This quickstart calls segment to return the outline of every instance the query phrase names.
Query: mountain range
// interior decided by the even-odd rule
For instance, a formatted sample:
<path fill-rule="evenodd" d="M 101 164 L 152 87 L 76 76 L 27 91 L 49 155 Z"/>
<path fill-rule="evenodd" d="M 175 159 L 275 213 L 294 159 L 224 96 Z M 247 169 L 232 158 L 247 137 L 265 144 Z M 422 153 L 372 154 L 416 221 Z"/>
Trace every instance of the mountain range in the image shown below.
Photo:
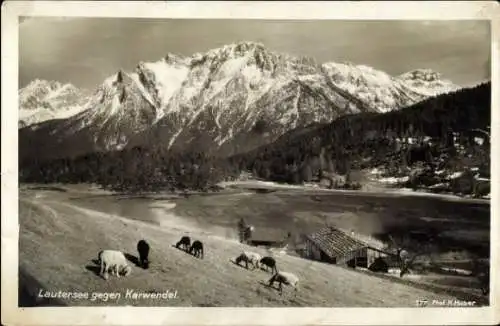
<path fill-rule="evenodd" d="M 406 107 L 436 95 L 456 90 L 461 87 L 441 78 L 438 73 L 427 69 L 419 69 L 395 77 L 364 65 L 331 62 L 320 64 L 311 58 L 271 52 L 261 44 L 252 42 L 239 42 L 187 57 L 169 54 L 155 62 L 140 62 L 133 71 L 119 71 L 108 78 L 92 92 L 81 90 L 72 85 L 51 81 L 36 80 L 19 91 L 20 119 L 20 158 L 48 159 L 74 156 L 92 152 L 120 150 L 140 145 L 175 150 L 201 149 L 226 155 L 241 153 L 271 142 L 290 130 L 315 123 L 326 123 L 344 115 L 367 112 L 382 113 Z"/>

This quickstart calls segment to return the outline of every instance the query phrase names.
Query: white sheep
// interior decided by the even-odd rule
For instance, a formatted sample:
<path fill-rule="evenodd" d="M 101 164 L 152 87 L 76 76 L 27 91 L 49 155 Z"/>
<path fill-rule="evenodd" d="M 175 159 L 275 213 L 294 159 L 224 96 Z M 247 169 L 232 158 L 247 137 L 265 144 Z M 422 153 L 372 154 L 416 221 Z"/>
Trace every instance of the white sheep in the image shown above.
<path fill-rule="evenodd" d="M 298 288 L 299 278 L 295 275 L 289 272 L 285 272 L 279 271 L 271 277 L 269 281 L 269 286 L 273 286 L 274 282 L 278 282 L 279 284 L 279 289 L 281 295 L 282 293 L 282 284 L 291 285 L 294 289 L 295 294 L 298 290 Z"/>
<path fill-rule="evenodd" d="M 262 258 L 260 254 L 253 252 L 244 251 L 236 258 L 235 263 L 239 265 L 241 261 L 244 261 L 246 265 L 247 270 L 248 268 L 248 263 L 252 263 L 253 269 L 258 268 L 259 268 L 259 263 Z"/>
<path fill-rule="evenodd" d="M 121 251 L 111 250 L 104 250 L 99 252 L 98 257 L 101 266 L 100 273 L 107 281 L 108 277 L 108 271 L 111 270 L 111 274 L 115 274 L 119 278 L 121 273 L 122 271 L 126 277 L 131 273 L 131 268 L 128 264 L 125 255 Z"/>

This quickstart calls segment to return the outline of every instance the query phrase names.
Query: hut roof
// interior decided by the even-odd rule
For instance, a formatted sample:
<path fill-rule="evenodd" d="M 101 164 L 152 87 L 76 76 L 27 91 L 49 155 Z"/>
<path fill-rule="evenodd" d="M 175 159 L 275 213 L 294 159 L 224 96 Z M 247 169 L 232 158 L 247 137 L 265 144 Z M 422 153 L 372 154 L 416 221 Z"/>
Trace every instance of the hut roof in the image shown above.
<path fill-rule="evenodd" d="M 282 241 L 286 239 L 287 235 L 288 232 L 280 229 L 277 229 L 267 228 L 255 226 L 255 228 L 253 232 L 252 233 L 251 239 L 253 240 L 270 241 Z"/>
<path fill-rule="evenodd" d="M 370 246 L 368 244 L 352 237 L 348 235 L 345 231 L 332 227 L 325 227 L 312 234 L 305 237 L 314 243 L 326 254 L 331 257 L 336 257 L 343 256 L 347 254 L 352 251 Z"/>

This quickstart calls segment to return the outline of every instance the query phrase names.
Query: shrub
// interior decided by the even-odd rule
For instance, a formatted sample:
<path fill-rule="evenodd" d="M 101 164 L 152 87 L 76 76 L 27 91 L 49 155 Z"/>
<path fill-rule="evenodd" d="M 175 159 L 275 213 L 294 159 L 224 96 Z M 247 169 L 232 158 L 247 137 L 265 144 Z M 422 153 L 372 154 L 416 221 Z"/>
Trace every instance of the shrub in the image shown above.
<path fill-rule="evenodd" d="M 465 171 L 461 176 L 454 179 L 450 182 L 451 189 L 454 193 L 467 194 L 472 194 L 474 190 L 475 181 L 473 172 L 471 171 Z"/>

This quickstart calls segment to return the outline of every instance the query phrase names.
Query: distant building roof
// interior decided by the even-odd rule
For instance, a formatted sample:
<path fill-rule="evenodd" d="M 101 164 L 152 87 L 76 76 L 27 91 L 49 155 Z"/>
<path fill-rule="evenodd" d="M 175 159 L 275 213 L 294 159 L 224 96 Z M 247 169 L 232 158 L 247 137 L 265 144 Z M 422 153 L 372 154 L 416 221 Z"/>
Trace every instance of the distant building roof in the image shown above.
<path fill-rule="evenodd" d="M 282 241 L 287 239 L 287 236 L 288 232 L 283 230 L 267 228 L 255 226 L 255 228 L 253 232 L 252 233 L 251 239 L 253 240 L 274 241 Z"/>
<path fill-rule="evenodd" d="M 348 235 L 345 231 L 332 227 L 325 227 L 312 234 L 306 236 L 309 240 L 316 244 L 324 253 L 331 257 L 338 257 L 347 255 L 349 252 L 360 249 L 365 247 L 369 247 L 369 245 Z"/>

